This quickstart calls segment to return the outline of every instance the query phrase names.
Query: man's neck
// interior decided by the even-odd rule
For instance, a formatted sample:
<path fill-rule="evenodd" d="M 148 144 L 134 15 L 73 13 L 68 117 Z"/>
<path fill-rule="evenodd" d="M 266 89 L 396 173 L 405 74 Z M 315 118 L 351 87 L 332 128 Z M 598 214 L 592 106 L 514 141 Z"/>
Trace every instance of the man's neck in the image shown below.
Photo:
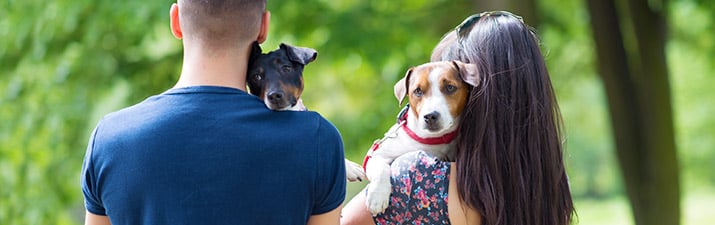
<path fill-rule="evenodd" d="M 211 86 L 221 86 L 235 88 L 246 91 L 246 78 L 249 50 L 239 50 L 234 54 L 226 53 L 210 55 L 202 51 L 193 51 L 189 48 L 185 48 L 183 66 L 179 80 L 173 88 L 178 88 L 190 86 L 200 86 L 204 85 Z"/>

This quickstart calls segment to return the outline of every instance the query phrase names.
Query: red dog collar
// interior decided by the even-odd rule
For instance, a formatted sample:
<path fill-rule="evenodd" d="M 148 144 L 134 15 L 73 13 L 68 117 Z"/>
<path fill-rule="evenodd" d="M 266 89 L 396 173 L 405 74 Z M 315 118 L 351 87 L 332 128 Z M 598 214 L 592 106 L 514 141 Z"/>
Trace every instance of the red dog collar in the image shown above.
<path fill-rule="evenodd" d="M 407 112 L 409 108 L 409 103 L 401 111 L 398 116 L 398 122 L 407 135 L 411 137 L 414 140 L 422 144 L 431 145 L 447 144 L 454 140 L 458 134 L 459 129 L 455 129 L 455 130 L 451 132 L 439 137 L 423 138 L 418 135 L 408 127 L 406 126 L 407 122 L 406 123 L 408 113 Z M 363 161 L 363 167 L 366 171 L 366 165 L 368 161 L 371 157 L 372 153 L 377 150 L 382 142 L 386 138 L 383 138 L 374 142 Z"/>
<path fill-rule="evenodd" d="M 433 145 L 446 144 L 451 142 L 458 134 L 458 129 L 455 129 L 454 131 L 439 137 L 423 138 L 419 136 L 406 126 L 407 125 L 403 123 L 402 128 L 411 138 L 420 143 L 429 145 Z"/>
<path fill-rule="evenodd" d="M 406 125 L 407 118 L 408 114 L 409 104 L 407 104 L 401 111 L 398 117 L 398 121 L 401 125 L 403 130 L 413 139 L 418 142 L 423 144 L 432 145 L 446 144 L 451 142 L 458 134 L 459 129 L 455 129 L 454 131 L 439 137 L 423 138 L 419 136 L 413 131 L 408 127 Z"/>

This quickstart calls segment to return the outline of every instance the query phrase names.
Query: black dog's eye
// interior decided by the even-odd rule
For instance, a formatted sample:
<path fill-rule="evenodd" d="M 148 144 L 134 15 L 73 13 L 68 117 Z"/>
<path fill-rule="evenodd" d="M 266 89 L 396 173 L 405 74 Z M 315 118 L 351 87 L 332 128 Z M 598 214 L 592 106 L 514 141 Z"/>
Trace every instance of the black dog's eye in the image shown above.
<path fill-rule="evenodd" d="M 286 65 L 284 66 L 282 66 L 282 70 L 286 73 L 292 72 L 293 71 L 293 67 Z"/>
<path fill-rule="evenodd" d="M 421 88 L 417 88 L 413 90 L 413 95 L 417 97 L 421 97 L 423 94 L 423 90 L 422 92 Z"/>
<path fill-rule="evenodd" d="M 456 91 L 457 89 L 457 87 L 452 85 L 447 85 L 445 88 L 446 92 L 448 93 L 452 93 Z"/>
<path fill-rule="evenodd" d="M 258 82 L 262 80 L 263 78 L 263 76 L 259 73 L 257 73 L 253 75 L 252 78 L 255 82 Z"/>

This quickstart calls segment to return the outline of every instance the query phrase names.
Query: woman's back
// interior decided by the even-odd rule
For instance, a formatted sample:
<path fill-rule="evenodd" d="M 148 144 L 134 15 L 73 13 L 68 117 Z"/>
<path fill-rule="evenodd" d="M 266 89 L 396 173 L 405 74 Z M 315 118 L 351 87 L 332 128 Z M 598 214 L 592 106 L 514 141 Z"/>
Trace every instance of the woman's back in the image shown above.
<path fill-rule="evenodd" d="M 425 172 L 401 169 L 393 170 L 393 197 L 390 205 L 396 213 L 377 215 L 375 222 L 385 221 L 424 222 L 419 219 L 431 214 L 437 221 L 426 221 L 434 224 L 444 223 L 445 218 L 455 224 L 463 224 L 506 225 L 569 225 L 574 211 L 563 160 L 562 131 L 561 117 L 556 99 L 540 48 L 536 33 L 517 16 L 505 11 L 493 11 L 473 15 L 464 20 L 455 30 L 447 33 L 433 51 L 432 61 L 459 61 L 476 65 L 478 69 L 479 85 L 472 88 L 460 120 L 459 132 L 455 163 L 436 163 L 439 169 L 424 166 Z M 432 174 L 426 171 L 451 174 L 443 179 L 450 180 L 447 186 L 439 186 L 434 183 L 410 184 L 402 190 L 406 179 L 425 179 L 424 174 Z M 355 204 L 362 204 L 365 217 L 364 194 L 357 199 L 353 199 L 342 212 L 355 213 Z M 422 189 L 433 185 L 438 191 L 435 196 L 445 195 L 444 199 L 430 196 L 421 197 Z M 344 221 L 354 219 L 355 215 L 345 214 Z M 423 203 L 424 198 L 432 200 L 436 205 Z M 437 177 L 426 176 L 437 181 Z M 446 188 L 446 196 L 442 191 Z"/>
<path fill-rule="evenodd" d="M 376 224 L 380 225 L 393 224 L 444 224 L 465 225 L 480 224 L 480 216 L 475 210 L 468 207 L 458 198 L 455 179 L 449 179 L 454 176 L 453 163 L 441 161 L 437 158 L 422 151 L 415 151 L 399 157 L 391 164 L 391 178 L 392 188 L 389 206 L 384 212 L 375 216 L 373 220 L 355 221 L 344 217 L 342 222 L 351 221 L 355 223 L 342 223 L 346 224 Z M 365 207 L 354 203 L 364 204 L 364 194 L 359 194 L 343 209 L 349 212 L 351 207 Z"/>

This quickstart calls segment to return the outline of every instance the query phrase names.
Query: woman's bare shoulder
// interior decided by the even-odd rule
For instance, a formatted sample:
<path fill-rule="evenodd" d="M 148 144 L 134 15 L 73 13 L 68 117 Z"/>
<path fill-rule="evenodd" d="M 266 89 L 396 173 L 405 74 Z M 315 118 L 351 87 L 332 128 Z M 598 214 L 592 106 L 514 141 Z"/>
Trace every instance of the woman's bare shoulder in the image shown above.
<path fill-rule="evenodd" d="M 470 207 L 460 199 L 457 189 L 456 179 L 454 179 L 456 176 L 456 163 L 451 163 L 448 196 L 449 196 L 448 203 L 448 213 L 451 224 L 456 225 L 481 225 L 481 217 L 479 213 L 474 209 Z"/>

